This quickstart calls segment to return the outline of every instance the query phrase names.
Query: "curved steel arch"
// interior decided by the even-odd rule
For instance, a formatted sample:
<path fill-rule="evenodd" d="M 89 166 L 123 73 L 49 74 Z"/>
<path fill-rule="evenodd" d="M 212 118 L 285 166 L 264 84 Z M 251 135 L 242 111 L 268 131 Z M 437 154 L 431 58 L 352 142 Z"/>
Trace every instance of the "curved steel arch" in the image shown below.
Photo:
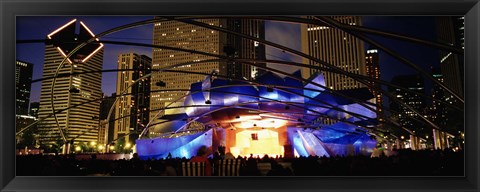
<path fill-rule="evenodd" d="M 319 86 L 323 88 L 328 89 L 327 87 L 320 85 L 310 81 L 305 80 L 305 79 L 293 77 L 291 74 L 285 73 L 281 71 L 280 71 L 265 67 L 254 64 L 250 64 L 261 68 L 262 68 L 266 70 L 272 71 L 289 76 L 290 77 L 298 80 L 305 81 L 309 82 L 315 85 Z M 354 100 L 363 106 L 371 110 L 373 110 L 371 107 L 367 106 L 361 102 L 365 102 L 348 96 L 347 96 L 343 94 L 338 94 L 338 93 L 335 95 L 339 95 Z M 190 52 L 191 50 L 186 50 L 178 48 L 174 48 L 177 50 Z M 411 131 L 403 127 L 402 128 L 413 134 Z M 330 92 L 335 94 L 337 92 L 334 90 L 330 90 L 332 91 Z M 193 52 L 198 52 L 201 54 L 205 54 L 205 53 L 197 51 L 192 51 Z M 170 47 L 162 46 L 162 48 L 168 49 Z M 210 54 L 219 57 L 223 57 L 220 55 Z M 125 44 L 131 44 L 129 43 L 120 42 L 118 43 Z M 148 44 L 145 46 L 153 46 Z M 175 66 L 179 66 L 183 64 L 179 64 Z M 396 125 L 396 122 L 392 122 Z M 370 103 L 368 103 L 372 105 L 374 104 Z M 110 42 L 106 42 L 104 43 L 108 43 Z M 145 78 L 148 76 L 144 76 Z M 135 83 L 138 82 L 137 80 Z M 111 113 L 112 112 L 108 113 L 111 114 Z"/>
<path fill-rule="evenodd" d="M 280 112 L 272 112 L 267 110 L 255 109 L 237 106 L 221 106 L 219 104 L 218 107 L 223 107 L 226 109 L 232 107 L 246 109 L 257 111 L 264 111 L 270 113 L 282 113 Z M 358 125 L 353 122 L 343 121 L 345 120 L 331 117 L 327 117 L 341 122 L 345 122 L 356 126 L 364 128 L 368 130 L 372 128 L 370 128 L 362 125 Z M 168 109 L 178 108 L 189 107 L 207 107 L 212 105 L 188 105 L 189 106 L 180 106 L 168 107 Z M 176 130 L 178 131 L 162 133 L 164 136 L 178 133 L 181 131 Z M 113 140 L 111 141 L 114 142 L 121 138 L 125 137 L 138 132 L 133 132 Z M 291 121 L 291 120 L 287 118 L 270 117 L 270 118 L 277 119 L 287 120 Z M 162 124 L 167 122 L 169 121 L 162 121 L 164 122 L 160 122 L 152 124 L 150 126 Z M 377 136 L 377 134 L 373 132 L 366 132 L 376 136 L 380 139 L 383 140 L 385 139 Z M 312 114 L 294 113 L 297 114 L 313 116 L 315 116 Z M 307 123 L 305 121 L 301 121 L 295 120 L 297 122 L 303 124 Z M 203 114 L 201 115 L 195 117 L 202 117 L 209 114 Z M 127 117 L 123 117 L 112 120 L 114 121 Z M 351 131 L 350 133 L 352 133 L 359 134 L 359 133 L 355 131 Z M 317 128 L 317 126 L 308 126 L 311 128 Z M 381 132 L 381 130 L 369 130 L 372 131 L 376 131 Z M 252 103 L 262 103 L 260 102 L 249 102 Z M 302 127 L 307 129 L 307 126 L 301 126 Z M 158 137 L 163 137 L 161 136 L 155 136 Z M 330 128 L 336 130 L 338 129 Z M 296 118 L 292 118 L 290 119 L 295 119 Z M 162 109 L 158 109 L 156 110 L 160 110 Z M 182 129 L 181 127 L 179 130 Z M 295 126 L 298 127 L 298 125 Z M 213 105 L 216 106 L 218 105 Z M 365 132 L 360 132 L 363 133 Z"/>
<path fill-rule="evenodd" d="M 317 19 L 321 20 L 329 25 L 340 29 L 368 43 L 369 44 L 374 46 L 382 50 L 389 55 L 393 57 L 410 67 L 421 73 L 422 75 L 438 85 L 449 93 L 457 99 L 462 103 L 464 103 L 464 99 L 459 96 L 459 95 L 429 74 L 424 70 L 412 62 L 401 56 L 397 54 L 393 51 L 378 43 L 364 35 L 355 32 L 351 30 L 347 29 L 333 19 L 326 17 L 318 17 L 316 16 Z"/>
<path fill-rule="evenodd" d="M 317 91 L 319 90 L 313 89 L 300 87 L 286 86 L 279 85 L 261 84 L 253 82 L 249 80 L 238 79 L 234 79 L 237 81 L 249 83 L 253 83 L 253 85 L 258 86 L 271 87 L 278 90 L 310 99 L 326 105 L 330 107 L 322 106 L 318 106 L 332 109 L 338 111 L 344 112 L 360 119 L 364 118 L 371 119 L 371 118 L 355 113 L 347 111 L 320 100 L 301 94 L 295 93 L 284 89 L 280 89 L 278 88 L 297 89 L 301 89 L 306 90 Z M 162 70 L 160 71 L 169 72 L 175 72 L 192 74 L 209 75 L 208 73 L 196 72 L 189 71 L 175 70 Z M 401 126 L 397 123 L 388 119 L 390 125 L 401 128 L 411 133 L 411 131 L 410 130 L 406 128 Z M 221 78 L 233 80 L 231 77 L 215 74 L 217 75 L 211 75 L 213 76 L 219 77 Z M 412 117 L 407 117 L 420 122 L 422 121 Z M 249 85 L 230 85 L 233 86 L 251 86 Z M 185 89 L 182 91 L 189 91 L 189 89 Z M 385 111 L 390 109 L 387 109 L 384 107 Z M 121 96 L 123 95 L 118 95 L 117 98 Z M 164 91 L 162 90 L 157 90 L 160 91 Z M 175 90 L 171 90 L 169 91 L 173 91 Z M 204 91 L 207 90 L 206 88 Z M 210 90 L 211 92 L 211 89 L 207 89 Z M 146 78 L 148 77 L 143 77 Z M 246 95 L 249 96 L 251 95 Z"/>
<path fill-rule="evenodd" d="M 93 71 L 89 71 L 73 73 L 69 73 L 59 74 L 59 76 L 62 75 L 84 74 L 87 73 L 113 72 L 122 71 L 135 71 L 132 69 L 116 69 L 114 70 L 107 70 Z M 178 72 L 194 74 L 206 75 L 210 74 L 198 72 L 192 72 L 173 70 L 157 70 L 155 71 L 174 72 Z M 296 88 L 298 87 L 293 87 L 277 85 L 270 85 L 264 84 L 267 86 L 271 86 L 287 88 Z M 382 107 L 383 110 L 388 111 L 395 112 L 387 107 L 383 106 Z M 219 75 L 215 75 L 215 76 L 227 79 L 231 79 L 230 77 Z M 34 80 L 35 81 L 50 79 L 54 77 L 48 77 L 46 78 Z M 407 117 L 419 122 L 423 122 L 421 121 L 412 117 Z M 318 102 L 323 102 L 313 98 L 307 97 L 305 98 L 308 98 L 314 100 Z M 248 82 L 250 83 L 252 81 L 246 81 L 238 79 L 236 80 L 239 81 Z M 217 60 L 206 60 L 202 62 L 206 62 L 215 61 Z M 316 90 L 305 88 L 301 88 L 307 90 L 316 91 Z M 270 61 L 274 63 L 279 62 L 283 62 L 281 61 Z M 342 109 L 342 112 L 350 113 L 347 111 L 343 111 Z M 194 64 L 203 63 L 201 62 L 197 62 Z M 238 59 L 242 61 L 246 59 Z M 303 95 L 298 95 L 304 97 L 306 96 Z M 386 116 L 382 114 L 380 114 L 384 117 Z M 297 64 L 300 65 L 304 65 L 302 64 Z M 187 91 L 189 90 L 185 90 L 183 91 Z M 154 92 L 156 91 L 152 91 L 150 92 Z M 291 94 L 295 94 L 297 93 L 293 93 Z M 267 61 L 268 62 L 271 60 Z M 285 91 L 287 90 L 282 90 Z"/>
<path fill-rule="evenodd" d="M 136 24 L 135 24 L 131 24 L 127 26 L 120 26 L 125 28 L 132 27 L 136 26 Z M 147 24 L 152 22 L 156 22 L 154 21 L 146 21 L 141 24 Z M 95 36 L 97 37 L 92 38 L 92 39 L 100 37 L 100 35 Z M 114 29 L 108 31 L 113 32 L 116 30 Z M 77 45 L 77 48 L 82 46 L 83 45 L 79 45 L 78 47 Z M 52 83 L 52 88 L 54 85 L 54 83 Z M 160 21 L 160 19 L 157 19 L 157 21 Z M 61 64 L 63 64 L 65 60 L 61 62 L 63 63 Z M 72 51 L 72 54 L 76 51 L 76 49 L 73 53 Z M 88 43 L 89 43 L 89 41 L 85 42 Z M 140 23 L 142 22 L 138 22 L 136 23 Z M 83 47 L 85 44 L 84 42 Z M 53 110 L 52 110 L 53 112 L 55 111 Z M 91 40 L 90 42 L 92 42 Z"/>
<path fill-rule="evenodd" d="M 332 109 L 338 111 L 344 112 L 351 115 L 361 119 L 363 118 L 372 119 L 365 116 L 355 113 L 344 110 L 330 104 L 314 98 L 306 96 L 305 95 L 292 92 L 282 89 L 278 89 L 278 87 L 289 88 L 298 89 L 302 89 L 316 91 L 318 90 L 312 89 L 299 87 L 287 86 L 277 85 L 263 84 L 259 84 L 257 83 L 254 85 L 259 86 L 263 86 L 268 87 L 272 86 L 276 89 L 303 97 L 311 99 L 329 106 L 331 107 L 322 106 L 318 106 Z M 194 74 L 209 75 L 209 74 L 198 72 L 192 72 L 177 70 L 159 70 L 157 71 L 174 72 L 178 72 Z M 115 70 L 105 70 L 97 71 L 81 72 L 83 73 L 102 72 L 106 71 L 110 72 L 121 71 L 131 71 L 131 69 L 117 70 L 119 69 Z M 227 79 L 232 79 L 226 76 L 217 75 L 215 76 Z M 393 124 L 394 126 L 402 128 L 408 131 L 410 131 L 409 130 L 394 123 Z M 238 80 L 236 81 L 241 81 L 249 83 L 253 83 L 251 81 L 245 80 Z M 179 91 L 177 90 L 157 90 L 160 91 Z M 127 94 L 123 93 L 125 94 L 116 96 L 117 98 Z M 183 91 L 188 91 L 188 89 L 183 89 Z M 231 85 L 234 86 L 243 86 L 241 85 Z M 89 132 L 88 130 L 84 133 Z M 147 76 L 148 77 L 143 77 L 145 78 L 149 77 Z"/>
<path fill-rule="evenodd" d="M 425 94 L 423 93 L 419 93 L 403 87 L 381 80 L 358 74 L 351 73 L 348 77 L 353 78 L 349 76 L 354 76 L 357 78 L 364 79 L 369 81 L 373 81 L 376 83 L 399 89 L 406 92 L 416 94 L 425 98 L 427 98 L 433 101 L 436 101 L 443 104 L 447 107 L 458 110 L 463 112 L 463 109 L 459 108 L 458 107 L 454 105 L 444 101 Z M 235 59 L 235 61 L 246 62 L 253 61 L 257 63 L 272 63 L 277 64 L 290 65 L 302 67 L 314 69 L 318 69 L 328 71 L 334 73 L 338 73 L 333 70 L 332 69 L 319 66 L 314 66 L 301 63 L 299 63 L 291 61 L 269 60 L 259 60 L 243 59 L 239 58 L 241 59 Z M 381 89 L 373 87 L 371 88 L 377 91 Z M 391 96 L 387 95 L 386 96 L 390 98 L 390 97 Z"/>
<path fill-rule="evenodd" d="M 60 132 L 61 135 L 64 142 L 69 142 L 64 134 L 62 129 L 59 124 L 58 119 L 55 113 L 55 108 L 53 100 L 54 89 L 56 81 L 56 79 L 60 69 L 62 68 L 68 58 L 70 57 L 83 47 L 92 42 L 97 40 L 99 38 L 108 34 L 134 27 L 149 24 L 155 22 L 161 21 L 165 21 L 167 19 L 149 19 L 151 20 L 147 20 L 133 23 L 120 26 L 103 32 L 98 34 L 75 47 L 71 52 L 66 55 L 64 59 L 60 62 L 59 66 L 58 66 L 53 78 L 52 83 L 50 95 L 51 97 L 50 102 L 52 109 L 53 116 L 56 123 L 57 127 Z"/>
<path fill-rule="evenodd" d="M 244 102 L 242 103 L 238 103 L 233 105 L 225 106 L 224 106 L 220 108 L 208 111 L 199 116 L 192 119 L 193 120 L 180 127 L 179 130 L 180 130 L 184 128 L 184 127 L 188 125 L 192 122 L 197 120 L 202 117 L 218 111 L 230 108 L 238 107 L 239 106 L 246 105 L 254 103 L 262 103 L 260 102 Z M 328 118 L 336 120 L 350 124 L 360 127 L 362 127 L 368 130 L 372 130 L 371 129 L 365 126 L 358 125 L 354 123 L 335 118 L 327 117 Z M 252 110 L 259 111 L 264 111 L 266 110 L 255 109 L 251 109 Z M 370 132 L 371 134 L 375 134 L 376 133 Z M 246 109 L 250 109 L 250 108 L 244 108 Z M 175 134 L 177 132 L 176 130 Z M 147 126 L 146 128 L 148 128 Z"/>
<path fill-rule="evenodd" d="M 326 103 L 323 102 L 325 104 L 331 107 L 322 106 L 320 107 L 330 108 L 335 110 L 344 112 L 357 117 L 360 118 L 368 118 L 368 117 L 341 109 L 330 104 Z M 119 69 L 116 70 L 104 70 L 96 71 L 80 72 L 83 73 L 106 72 L 127 71 L 131 71 L 131 69 L 117 70 Z M 299 96 L 304 97 L 320 102 L 322 102 L 322 101 L 306 96 L 302 94 L 294 93 L 287 90 L 282 89 L 278 89 L 278 90 L 298 95 Z M 209 74 L 198 72 L 190 72 L 175 70 L 166 70 L 164 71 L 172 72 L 180 72 L 196 74 L 208 75 Z M 75 105 L 66 109 L 61 110 L 56 113 L 59 113 L 70 108 L 82 105 L 86 103 L 92 102 L 94 101 L 101 100 L 104 98 L 99 98 L 101 99 L 90 100 L 90 101 Z M 286 86 L 276 85 L 276 87 L 292 88 L 297 89 L 304 89 L 308 90 L 317 91 L 314 89 L 304 88 L 298 87 Z M 273 85 L 265 84 L 258 84 L 257 82 L 256 86 L 264 86 L 268 87 Z M 122 95 L 115 96 L 118 97 L 116 98 L 126 95 L 126 93 L 122 93 Z M 161 91 L 179 91 L 177 90 L 158 90 Z M 251 83 L 251 81 L 239 80 L 237 81 L 242 81 Z M 34 123 L 34 124 L 39 122 L 43 120 L 43 119 Z M 203 62 L 207 62 L 210 60 L 206 60 Z M 184 89 L 184 91 L 188 91 L 188 89 Z M 63 74 L 66 75 L 72 75 L 70 74 Z M 227 76 L 223 76 L 223 77 L 228 78 Z M 238 85 L 231 85 L 234 86 L 240 86 Z M 157 70 L 159 71 L 163 71 L 164 70 Z M 178 64 L 181 65 L 183 64 Z M 216 75 L 219 76 L 221 75 Z"/>
<path fill-rule="evenodd" d="M 267 45 L 289 52 L 296 55 L 322 64 L 331 67 L 336 70 L 342 70 L 337 67 L 303 53 L 290 48 L 266 41 L 262 39 L 243 34 L 220 27 L 209 25 L 189 19 L 181 18 L 176 20 L 175 17 L 164 17 L 174 20 L 206 28 L 224 32 L 260 42 Z M 442 83 L 431 76 L 422 69 L 413 63 L 389 50 L 370 39 L 362 37 L 362 39 L 360 34 L 355 33 L 351 35 L 358 37 L 363 40 L 368 40 L 367 42 L 374 45 L 378 45 L 377 47 L 381 49 L 408 66 L 419 72 L 424 76 L 428 78 L 461 101 L 463 103 L 464 103 L 463 99 L 459 97 L 456 93 Z M 262 17 L 263 20 L 278 20 L 296 23 L 305 24 L 313 24 L 320 25 L 327 24 L 331 26 L 333 25 L 327 21 L 321 20 L 323 19 L 317 20 L 288 17 Z M 413 38 L 405 38 L 410 39 L 415 42 L 431 46 L 433 45 L 438 46 L 444 49 L 449 47 L 452 48 L 452 46 L 447 46 L 442 44 L 434 43 L 425 43 L 426 41 Z M 345 30 L 337 25 L 332 26 L 341 30 Z M 387 35 L 388 33 L 384 32 L 382 33 L 377 33 L 377 35 Z M 333 22 L 338 23 L 332 19 L 325 17 L 321 17 L 327 19 Z M 372 33 L 376 30 L 364 30 Z M 391 38 L 396 35 L 390 35 Z"/>
<path fill-rule="evenodd" d="M 263 39 L 258 38 L 244 34 L 233 31 L 219 27 L 214 26 L 191 20 L 181 19 L 175 19 L 175 20 L 189 24 L 194 25 L 227 33 L 243 37 L 244 38 L 257 41 L 264 44 L 272 46 L 276 48 L 284 50 L 296 55 L 303 57 L 322 64 L 326 65 L 339 72 L 345 75 L 349 74 L 349 73 L 337 67 L 306 54 L 281 45 L 270 42 Z M 436 129 L 441 129 L 437 125 L 429 120 L 416 110 L 410 106 L 404 103 L 392 96 L 390 97 L 404 107 L 405 107 L 416 114 L 420 116 L 423 120 Z M 363 84 L 368 86 L 368 82 L 361 80 L 355 79 Z M 261 68 L 266 69 L 261 66 L 253 64 L 249 64 Z M 286 75 L 285 74 L 277 70 L 277 74 L 278 73 Z M 272 68 L 268 71 L 274 71 Z M 332 90 L 327 88 L 327 90 L 333 91 Z M 389 93 L 384 92 L 385 95 Z M 380 91 L 384 91 L 381 88 Z M 432 78 L 434 77 L 429 77 Z"/>
<path fill-rule="evenodd" d="M 355 77 L 361 79 L 365 79 L 369 81 L 373 81 L 373 82 L 395 88 L 400 89 L 409 93 L 417 94 L 418 95 L 443 104 L 447 107 L 461 111 L 464 110 L 457 107 L 457 106 L 444 101 L 422 93 L 418 93 L 414 91 L 408 89 L 385 81 L 354 73 L 350 73 L 350 74 L 346 76 L 355 80 L 354 76 Z M 292 65 L 302 67 L 327 71 L 334 73 L 339 73 L 331 69 L 320 66 L 314 66 L 301 63 L 292 62 L 292 61 L 268 60 L 258 60 L 237 58 L 236 57 L 235 61 L 247 62 L 252 61 L 259 63 L 271 63 L 287 65 Z M 57 78 L 66 75 L 86 74 L 94 71 L 87 71 L 83 72 L 66 73 L 58 74 Z M 192 62 L 192 64 L 202 63 L 207 62 L 211 62 L 224 61 L 224 59 L 213 59 L 211 60 L 207 60 L 195 62 Z M 35 83 L 37 82 L 54 78 L 54 76 L 49 77 L 32 80 L 31 83 Z M 24 40 L 27 42 L 45 42 L 45 40 Z M 110 72 L 115 70 L 102 70 L 102 72 Z M 377 87 L 372 87 L 372 89 L 381 90 L 376 88 Z M 106 43 L 114 43 L 112 42 L 103 42 Z M 117 41 L 116 44 L 120 44 Z M 128 69 L 123 71 L 129 71 Z"/>
<path fill-rule="evenodd" d="M 314 113 L 318 114 L 323 117 L 326 118 L 331 119 L 361 127 L 371 131 L 380 131 L 381 133 L 381 130 L 374 129 L 358 124 L 354 122 L 350 122 L 343 119 L 333 117 L 305 108 L 305 107 L 292 104 L 293 103 L 297 104 L 301 104 L 303 103 L 293 102 L 285 102 L 254 95 L 242 94 L 237 93 L 233 92 L 219 91 L 213 91 L 216 92 L 244 95 L 247 96 L 265 99 L 270 100 L 272 100 L 267 102 L 275 102 L 280 103 L 299 108 L 305 109 Z M 168 106 L 161 109 L 152 110 L 149 112 L 159 110 L 160 112 L 166 109 L 180 108 L 191 107 L 195 107 L 218 106 L 216 105 L 186 105 L 188 106 L 182 105 L 184 106 L 176 106 L 172 107 Z M 114 122 L 114 121 L 129 117 L 130 116 L 134 114 L 131 114 L 126 116 L 117 118 L 113 120 L 106 119 L 109 121 L 107 122 Z M 141 134 L 142 135 L 147 132 L 150 126 L 146 125 L 144 129 Z M 272 111 L 259 109 L 253 109 L 249 108 L 247 109 L 254 110 L 263 111 L 273 113 Z M 87 133 L 93 130 L 95 130 L 95 128 L 93 128 L 81 133 L 83 134 Z M 194 93 L 201 92 L 212 91 L 204 89 L 206 90 L 197 91 Z M 266 101 L 259 101 L 257 102 L 253 102 L 256 103 L 261 103 Z M 217 105 L 220 107 L 224 107 L 226 106 Z M 205 115 L 201 115 L 197 117 L 201 117 Z M 328 108 L 329 107 L 321 106 L 322 107 Z M 299 113 L 300 114 L 304 115 L 306 114 Z M 307 123 L 304 120 L 303 123 Z M 154 125 L 158 124 L 157 122 L 156 124 L 152 124 Z M 103 125 L 101 125 L 97 127 L 97 128 L 101 126 Z M 237 86 L 235 85 L 230 85 L 233 86 Z M 75 138 L 74 139 L 78 138 L 78 136 Z M 217 88 L 221 88 L 223 87 L 219 87 Z M 119 96 L 116 97 L 120 97 L 120 94 Z M 143 113 L 145 112 L 140 112 Z M 139 138 L 141 137 L 140 135 Z"/>

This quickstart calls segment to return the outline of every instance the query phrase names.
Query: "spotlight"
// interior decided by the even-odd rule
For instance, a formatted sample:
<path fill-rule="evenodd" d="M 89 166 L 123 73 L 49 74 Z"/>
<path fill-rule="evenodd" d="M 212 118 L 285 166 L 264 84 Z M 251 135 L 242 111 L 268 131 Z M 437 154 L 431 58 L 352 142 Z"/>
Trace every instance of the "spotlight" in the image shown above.
<path fill-rule="evenodd" d="M 267 92 L 273 92 L 273 88 L 271 87 L 267 87 Z"/>
<path fill-rule="evenodd" d="M 211 101 L 210 100 L 206 100 L 205 103 L 206 104 L 211 104 Z"/>

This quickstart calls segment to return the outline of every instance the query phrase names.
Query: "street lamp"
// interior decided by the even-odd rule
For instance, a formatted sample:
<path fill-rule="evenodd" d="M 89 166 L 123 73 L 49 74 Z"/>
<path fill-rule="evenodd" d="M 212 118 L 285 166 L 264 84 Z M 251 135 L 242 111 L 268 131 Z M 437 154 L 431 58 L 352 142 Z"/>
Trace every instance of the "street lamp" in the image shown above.
<path fill-rule="evenodd" d="M 94 152 L 96 144 L 96 142 L 92 141 L 90 143 L 92 151 L 93 152 Z"/>

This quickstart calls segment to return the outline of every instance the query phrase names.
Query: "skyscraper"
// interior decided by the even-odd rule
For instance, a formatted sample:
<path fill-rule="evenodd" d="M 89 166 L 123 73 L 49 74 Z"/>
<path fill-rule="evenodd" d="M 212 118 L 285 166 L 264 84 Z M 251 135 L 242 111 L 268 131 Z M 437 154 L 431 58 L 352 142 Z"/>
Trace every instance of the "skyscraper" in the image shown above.
<path fill-rule="evenodd" d="M 43 144 L 52 143 L 62 139 L 55 120 L 52 115 L 51 100 L 53 96 L 55 111 L 66 110 L 57 114 L 59 126 L 63 131 L 68 141 L 72 140 L 76 143 L 81 142 L 97 142 L 98 138 L 98 117 L 100 105 L 100 98 L 102 97 L 101 86 L 102 73 L 86 73 L 88 74 L 68 75 L 58 77 L 51 96 L 51 88 L 53 79 L 47 79 L 42 82 L 40 100 L 40 108 L 38 114 L 39 118 L 47 118 L 37 126 L 40 132 L 40 140 Z M 90 44 L 82 48 L 68 58 L 65 57 L 77 46 L 83 42 L 95 36 L 83 22 L 79 21 L 79 33 L 76 34 L 77 25 L 77 20 L 74 19 L 47 35 L 47 39 L 51 41 L 45 46 L 45 59 L 42 78 L 48 78 L 53 76 L 62 60 L 66 59 L 66 63 L 59 69 L 59 74 L 68 74 L 76 72 L 91 71 L 97 71 L 102 70 L 103 54 L 103 44 Z M 79 106 L 71 107 L 87 101 L 92 101 Z"/>
<path fill-rule="evenodd" d="M 379 54 L 377 49 L 373 48 L 369 48 L 366 53 L 366 75 L 371 78 L 374 79 L 378 80 L 380 79 L 379 58 Z M 380 121 L 383 118 L 380 118 L 383 112 L 382 107 L 383 103 L 382 94 L 378 91 L 376 90 L 381 89 L 381 85 L 373 81 L 368 84 L 370 90 L 375 97 L 374 101 L 375 101 L 377 113 L 377 118 L 378 116 Z"/>
<path fill-rule="evenodd" d="M 115 108 L 109 119 L 108 127 L 106 127 L 107 117 L 108 119 L 108 114 L 110 109 L 113 105 L 115 101 L 116 97 L 116 93 L 112 93 L 112 95 L 110 96 L 104 96 L 100 105 L 100 124 L 105 126 L 101 127 L 104 129 L 105 135 L 102 136 L 105 138 L 101 138 L 100 133 L 99 136 L 99 143 L 103 143 L 101 141 L 103 140 L 105 143 L 104 142 L 103 144 L 112 142 L 114 138 L 114 128 L 115 122 L 114 124 L 115 116 Z"/>
<path fill-rule="evenodd" d="M 160 45 L 200 51 L 209 53 L 225 55 L 235 58 L 265 59 L 265 46 L 257 42 L 212 30 L 196 26 L 175 21 L 167 21 L 154 24 L 154 45 Z M 162 89 L 190 89 L 191 83 L 198 82 L 204 80 L 205 76 L 193 74 L 163 72 L 152 74 L 151 101 L 150 108 L 152 111 L 149 119 L 153 119 L 160 109 L 169 104 L 169 103 L 186 94 L 186 91 L 158 91 Z M 240 78 L 253 79 L 263 71 L 247 65 L 233 62 L 216 61 L 212 62 L 194 64 L 194 63 L 174 68 L 177 70 L 182 70 L 194 72 L 212 73 L 217 70 L 219 75 L 228 75 L 234 78 Z M 159 69 L 182 63 L 191 62 L 197 62 L 212 59 L 217 59 L 212 57 L 164 49 L 153 48 L 153 54 L 152 69 Z M 264 31 L 264 22 L 246 19 L 200 19 L 198 21 L 212 25 L 227 28 L 231 30 L 252 36 L 263 38 L 265 34 Z M 184 102 L 181 98 L 178 102 Z"/>
<path fill-rule="evenodd" d="M 153 45 L 159 45 L 201 51 L 214 54 L 221 54 L 225 45 L 226 35 L 213 30 L 200 27 L 175 21 L 167 21 L 154 24 L 154 33 L 153 31 L 154 40 Z M 203 80 L 206 76 L 202 75 L 181 73 L 161 72 L 163 73 L 153 73 L 151 81 L 151 92 L 150 110 L 153 110 L 150 114 L 150 119 L 154 119 L 155 115 L 160 111 L 160 115 L 164 114 L 160 109 L 187 93 L 186 91 L 159 91 L 163 89 L 190 89 L 191 83 Z M 205 60 L 215 59 L 217 58 L 165 49 L 153 48 L 152 70 L 165 68 L 173 65 L 190 62 L 197 62 Z M 176 70 L 180 70 L 197 72 L 210 73 L 214 70 L 218 70 L 221 75 L 226 75 L 226 62 L 209 62 L 196 64 L 193 63 L 175 68 Z M 198 21 L 212 25 L 221 27 L 225 26 L 225 21 L 218 19 L 203 19 Z M 183 103 L 183 100 L 178 101 Z"/>
<path fill-rule="evenodd" d="M 444 77 L 444 84 L 451 89 L 457 94 L 463 97 L 463 87 L 464 83 L 463 81 L 464 77 L 463 73 L 464 69 L 464 60 L 462 55 L 455 54 L 451 52 L 440 50 L 439 53 L 440 65 L 441 71 Z M 437 38 L 438 42 L 458 47 L 464 48 L 464 19 L 463 15 L 462 17 L 436 17 L 437 29 Z"/>
<path fill-rule="evenodd" d="M 424 94 L 424 79 L 419 75 L 401 75 L 399 76 L 395 76 L 391 81 L 392 84 L 403 87 L 410 90 L 418 93 L 419 94 L 412 93 L 407 92 L 397 88 L 390 87 L 390 92 L 395 95 L 395 97 L 419 112 L 423 112 L 425 108 L 425 100 L 420 94 Z M 400 124 L 408 129 L 416 131 L 425 131 L 423 126 L 416 121 L 410 118 L 415 118 L 420 119 L 417 114 L 405 107 L 395 102 L 391 101 L 390 106 L 392 112 L 392 116 L 398 119 L 398 121 Z"/>
<path fill-rule="evenodd" d="M 116 95 L 121 96 L 115 104 L 115 120 L 116 118 L 114 129 L 114 139 L 125 137 L 125 142 L 134 142 L 138 137 L 138 132 L 143 130 L 149 121 L 150 92 L 150 77 L 142 80 L 130 86 L 133 82 L 150 73 L 152 60 L 147 56 L 134 53 L 128 53 L 118 55 L 118 70 L 127 69 L 133 69 L 133 71 L 121 71 L 117 72 L 117 80 Z M 120 95 L 125 91 L 126 91 L 124 95 Z"/>
<path fill-rule="evenodd" d="M 437 101 L 433 100 L 432 99 L 432 103 L 430 107 L 430 114 L 432 121 L 436 124 L 441 127 L 445 127 L 448 120 L 447 111 L 447 107 L 443 104 Z M 431 91 L 432 97 L 436 99 L 444 101 L 449 102 L 450 98 L 446 95 L 444 90 L 438 85 L 434 84 Z M 444 81 L 444 77 L 439 68 L 436 68 L 432 67 L 432 76 L 439 81 L 443 83 Z"/>
<path fill-rule="evenodd" d="M 230 34 L 227 34 L 227 47 L 233 48 L 234 52 L 230 53 L 225 53 L 229 56 L 236 58 L 248 59 L 265 60 L 265 45 L 258 42 L 234 35 Z M 227 28 L 230 30 L 255 37 L 263 39 L 265 38 L 265 28 L 264 21 L 259 20 L 245 19 L 227 19 Z M 264 70 L 246 64 L 233 62 L 229 62 L 227 65 L 227 74 L 232 77 L 236 79 L 243 79 L 243 78 L 252 80 L 263 73 Z"/>
<path fill-rule="evenodd" d="M 28 115 L 29 110 L 31 86 L 32 75 L 33 71 L 33 64 L 26 62 L 17 60 L 16 63 L 15 84 L 16 82 L 16 114 L 19 115 Z"/>
<path fill-rule="evenodd" d="M 364 43 L 360 40 L 349 34 L 340 30 L 326 26 L 308 25 L 302 25 L 301 30 L 302 52 L 303 52 L 337 67 L 349 72 L 357 74 L 366 75 L 365 52 Z M 326 87 L 336 90 L 350 89 L 364 87 L 366 86 L 344 75 L 326 71 L 322 71 L 325 76 Z M 362 25 L 361 17 L 355 16 L 333 16 L 333 19 L 339 22 L 350 25 Z M 316 69 L 302 68 L 302 77 L 307 78 L 320 71 Z M 304 63 L 315 66 L 322 66 L 321 64 L 304 58 Z M 311 16 L 308 16 L 309 19 L 315 19 Z"/>

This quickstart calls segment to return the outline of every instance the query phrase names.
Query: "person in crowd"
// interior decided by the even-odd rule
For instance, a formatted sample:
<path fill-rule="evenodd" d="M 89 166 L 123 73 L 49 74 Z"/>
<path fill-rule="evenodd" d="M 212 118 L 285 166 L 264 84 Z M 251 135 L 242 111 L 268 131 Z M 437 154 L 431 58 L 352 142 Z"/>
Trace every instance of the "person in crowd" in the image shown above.
<path fill-rule="evenodd" d="M 228 152 L 227 154 L 226 152 L 224 159 L 235 159 L 234 155 L 232 153 Z"/>
<path fill-rule="evenodd" d="M 205 175 L 207 176 L 211 176 L 211 170 L 212 172 L 211 164 L 208 158 L 207 158 L 209 154 L 208 155 L 208 150 L 207 146 L 202 146 L 198 149 L 197 154 L 197 155 L 193 157 L 190 161 L 191 162 L 203 162 L 206 164 L 205 167 Z"/>

